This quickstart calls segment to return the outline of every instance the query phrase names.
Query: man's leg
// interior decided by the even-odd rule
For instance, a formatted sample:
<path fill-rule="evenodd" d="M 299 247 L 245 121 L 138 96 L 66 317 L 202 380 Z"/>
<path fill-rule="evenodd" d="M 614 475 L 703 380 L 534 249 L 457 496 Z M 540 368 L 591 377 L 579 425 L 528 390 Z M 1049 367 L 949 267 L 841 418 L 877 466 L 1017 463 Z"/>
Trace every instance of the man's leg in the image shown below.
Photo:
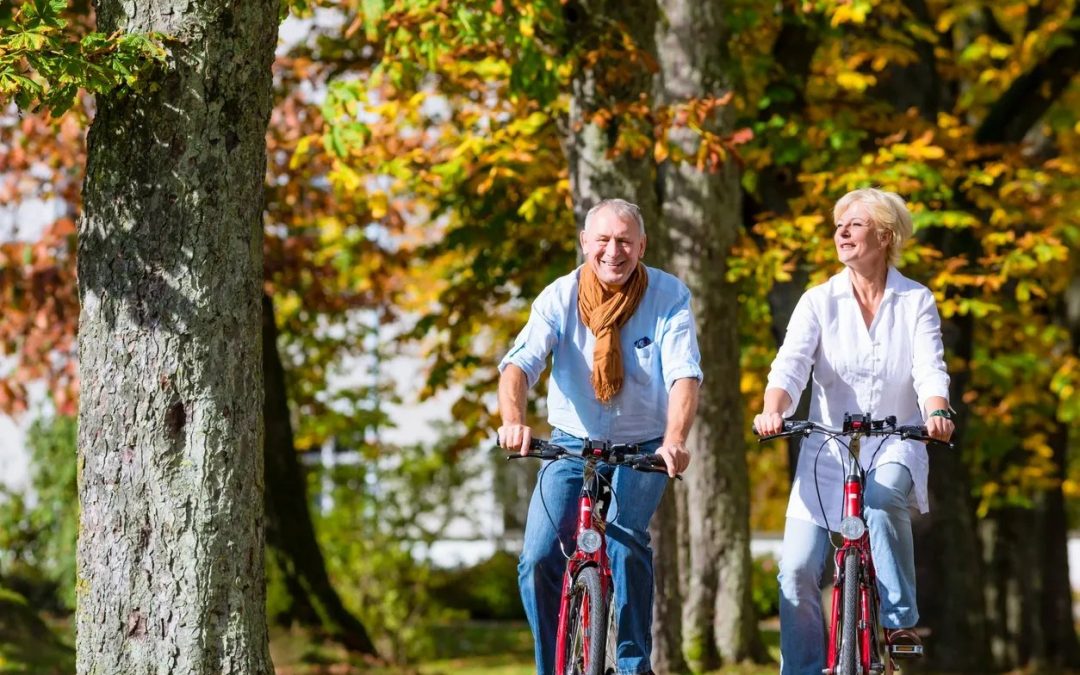
<path fill-rule="evenodd" d="M 919 618 L 916 601 L 914 548 L 908 499 L 913 483 L 909 470 L 901 464 L 889 463 L 880 465 L 868 475 L 866 487 L 866 514 L 880 597 L 882 625 L 887 629 L 914 627 Z"/>
<path fill-rule="evenodd" d="M 792 518 L 787 518 L 779 563 L 781 675 L 820 675 L 825 665 L 825 627 L 821 604 L 821 583 L 827 554 L 830 549 L 827 530 L 811 522 Z"/>
<path fill-rule="evenodd" d="M 582 467 L 579 462 L 564 460 L 546 462 L 539 472 L 537 485 L 533 492 L 527 517 L 522 552 L 518 567 L 521 597 L 534 639 L 535 656 L 538 675 L 550 675 L 554 674 L 556 634 L 563 579 L 566 563 L 560 544 L 561 539 L 568 555 L 572 553 L 576 544 L 573 537 L 576 523 L 576 501 L 582 486 Z M 552 435 L 552 442 L 571 450 L 581 450 L 582 441 L 556 431 Z M 557 523 L 559 533 L 552 527 L 552 522 Z"/>
<path fill-rule="evenodd" d="M 667 476 L 655 473 L 646 473 L 620 466 L 614 471 L 613 488 L 615 498 L 609 513 L 609 522 L 606 532 L 608 553 L 612 570 L 614 591 L 613 599 L 618 627 L 617 672 L 621 675 L 630 675 L 649 672 L 651 668 L 651 630 L 654 586 L 652 558 L 648 525 L 659 504 L 668 480 Z M 652 451 L 659 446 L 659 441 L 644 446 Z"/>

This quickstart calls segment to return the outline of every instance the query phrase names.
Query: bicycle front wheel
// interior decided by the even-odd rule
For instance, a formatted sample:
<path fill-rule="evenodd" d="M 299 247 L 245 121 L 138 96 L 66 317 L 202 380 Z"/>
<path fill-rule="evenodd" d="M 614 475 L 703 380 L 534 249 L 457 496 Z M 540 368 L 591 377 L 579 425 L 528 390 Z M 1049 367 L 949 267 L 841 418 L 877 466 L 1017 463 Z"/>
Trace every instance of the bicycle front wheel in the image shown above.
<path fill-rule="evenodd" d="M 837 670 L 839 675 L 859 675 L 858 662 L 857 637 L 860 563 L 858 551 L 849 550 L 844 559 L 844 572 L 843 601 L 841 619 L 841 633 L 840 656 Z"/>
<path fill-rule="evenodd" d="M 571 591 L 567 629 L 566 652 L 562 656 L 564 665 L 563 672 L 569 675 L 603 675 L 605 644 L 607 633 L 608 607 L 602 589 L 598 570 L 594 567 L 587 567 L 579 572 L 575 578 Z"/>

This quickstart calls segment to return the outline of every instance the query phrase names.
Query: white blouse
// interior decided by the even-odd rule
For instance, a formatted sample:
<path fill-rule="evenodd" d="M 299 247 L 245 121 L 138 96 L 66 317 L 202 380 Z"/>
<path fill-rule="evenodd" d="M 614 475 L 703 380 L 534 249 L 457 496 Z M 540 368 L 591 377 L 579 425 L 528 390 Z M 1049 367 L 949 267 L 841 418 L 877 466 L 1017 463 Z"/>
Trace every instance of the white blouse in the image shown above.
<path fill-rule="evenodd" d="M 792 414 L 813 368 L 809 419 L 829 427 L 841 428 L 844 413 L 869 413 L 874 420 L 895 414 L 899 424 L 922 424 L 926 399 L 937 396 L 948 399 L 949 377 L 945 368 L 939 315 L 931 291 L 889 267 L 883 299 L 868 329 L 855 298 L 847 268 L 804 294 L 792 314 L 783 343 L 771 367 L 767 387 L 784 389 L 793 401 L 784 416 Z M 822 446 L 825 436 L 815 433 L 803 439 L 786 516 L 807 521 L 835 530 L 841 518 L 843 485 L 849 455 L 833 440 Z M 890 437 L 862 439 L 860 463 L 866 471 L 884 463 L 898 463 L 908 468 L 914 483 L 913 500 L 923 514 L 929 510 L 927 490 L 928 462 L 926 446 L 921 442 Z"/>

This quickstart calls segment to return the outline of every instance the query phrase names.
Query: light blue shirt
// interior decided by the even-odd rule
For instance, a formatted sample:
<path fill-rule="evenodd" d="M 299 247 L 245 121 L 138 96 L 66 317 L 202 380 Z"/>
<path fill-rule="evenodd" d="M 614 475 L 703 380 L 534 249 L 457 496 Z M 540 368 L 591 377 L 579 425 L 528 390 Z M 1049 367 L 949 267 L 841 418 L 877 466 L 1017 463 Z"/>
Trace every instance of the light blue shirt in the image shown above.
<path fill-rule="evenodd" d="M 662 437 L 666 427 L 669 390 L 677 379 L 687 378 L 702 379 L 699 350 L 688 288 L 674 276 L 657 269 L 646 267 L 649 280 L 646 292 L 634 314 L 620 331 L 625 380 L 620 392 L 605 405 L 596 398 L 591 382 L 595 337 L 579 318 L 577 297 L 580 268 L 558 279 L 543 290 L 534 302 L 528 322 L 499 366 L 500 373 L 511 363 L 525 372 L 529 387 L 535 385 L 546 365 L 548 354 L 554 355 L 547 402 L 549 424 L 575 436 L 621 443 L 638 443 Z"/>

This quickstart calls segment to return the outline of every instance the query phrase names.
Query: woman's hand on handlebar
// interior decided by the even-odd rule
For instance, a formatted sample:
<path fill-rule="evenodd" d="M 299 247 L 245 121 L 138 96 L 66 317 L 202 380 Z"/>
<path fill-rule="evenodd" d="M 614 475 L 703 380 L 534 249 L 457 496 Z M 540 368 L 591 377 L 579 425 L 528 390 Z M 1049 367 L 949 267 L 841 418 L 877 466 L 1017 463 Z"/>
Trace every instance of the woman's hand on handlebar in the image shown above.
<path fill-rule="evenodd" d="M 781 414 L 777 412 L 763 412 L 755 416 L 753 421 L 753 425 L 758 434 L 762 436 L 770 436 L 778 434 L 783 431 L 783 418 Z"/>
<path fill-rule="evenodd" d="M 507 450 L 515 450 L 522 456 L 528 455 L 530 450 L 530 442 L 532 438 L 532 432 L 529 426 L 522 424 L 504 424 L 498 428 L 498 438 L 499 446 Z"/>
<path fill-rule="evenodd" d="M 928 435 L 935 440 L 945 443 L 949 442 L 954 432 L 955 428 L 953 421 L 944 417 L 936 416 L 932 416 L 927 419 L 925 424 Z"/>

